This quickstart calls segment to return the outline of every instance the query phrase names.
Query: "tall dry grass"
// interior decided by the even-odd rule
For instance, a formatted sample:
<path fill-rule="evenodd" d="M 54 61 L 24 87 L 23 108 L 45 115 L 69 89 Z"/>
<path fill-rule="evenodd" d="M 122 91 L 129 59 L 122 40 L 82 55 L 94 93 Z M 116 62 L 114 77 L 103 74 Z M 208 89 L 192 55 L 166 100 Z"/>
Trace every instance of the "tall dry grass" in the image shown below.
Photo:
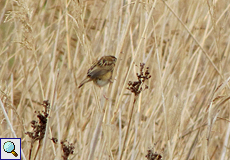
<path fill-rule="evenodd" d="M 50 110 L 45 135 L 40 147 L 38 141 L 33 145 L 31 158 L 34 158 L 37 152 L 36 159 L 62 159 L 63 153 L 61 143 L 54 144 L 50 139 L 54 137 L 61 141 L 66 140 L 74 145 L 74 153 L 68 158 L 83 160 L 122 159 L 145 160 L 149 149 L 163 156 L 164 160 L 230 160 L 229 142 L 230 128 L 230 104 L 229 100 L 230 88 L 229 82 L 230 73 L 229 38 L 230 32 L 230 2 L 226 0 L 213 1 L 209 0 L 142 0 L 125 1 L 121 0 L 39 0 L 6 0 L 0 2 L 0 97 L 2 102 L 0 115 L 1 119 L 0 137 L 22 137 L 22 149 L 26 159 L 29 159 L 31 138 L 24 133 L 32 130 L 30 121 L 37 120 L 35 111 L 41 111 L 45 109 L 39 104 L 48 99 L 50 103 Z M 80 89 L 76 88 L 86 74 L 91 63 L 98 57 L 103 55 L 115 55 L 118 59 L 114 74 L 113 83 L 101 89 L 89 83 Z M 131 121 L 130 117 L 135 96 L 126 88 L 129 80 L 133 81 L 137 80 L 136 74 L 139 70 L 139 65 L 142 61 L 147 65 L 152 78 L 147 81 L 148 89 L 142 91 L 135 104 Z M 126 129 L 130 120 L 130 125 L 129 130 Z M 2 114 L 5 109 L 7 115 Z"/>

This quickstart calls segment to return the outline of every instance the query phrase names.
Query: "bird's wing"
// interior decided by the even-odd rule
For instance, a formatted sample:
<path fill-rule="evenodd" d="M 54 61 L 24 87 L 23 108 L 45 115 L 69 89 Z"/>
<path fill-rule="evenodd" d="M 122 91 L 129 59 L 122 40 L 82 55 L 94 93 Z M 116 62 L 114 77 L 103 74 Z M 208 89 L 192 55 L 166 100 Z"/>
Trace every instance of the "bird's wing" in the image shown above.
<path fill-rule="evenodd" d="M 102 76 L 109 72 L 110 71 L 112 70 L 107 68 L 103 69 L 101 68 L 97 68 L 93 70 L 89 73 L 88 72 L 88 76 L 92 79 L 94 79 L 100 76 Z"/>

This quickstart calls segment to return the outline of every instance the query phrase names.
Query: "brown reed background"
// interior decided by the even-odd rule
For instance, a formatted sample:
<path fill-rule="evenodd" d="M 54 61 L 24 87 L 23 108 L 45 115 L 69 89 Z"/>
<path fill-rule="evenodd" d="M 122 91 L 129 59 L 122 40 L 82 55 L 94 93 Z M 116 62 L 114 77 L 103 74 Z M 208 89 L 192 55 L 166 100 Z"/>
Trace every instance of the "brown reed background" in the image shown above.
<path fill-rule="evenodd" d="M 230 3 L 226 0 L 166 0 L 43 0 L 6 0 L 0 2 L 0 97 L 17 137 L 22 138 L 22 148 L 26 158 L 29 159 L 30 144 L 31 140 L 25 133 L 32 130 L 30 122 L 37 119 L 35 111 L 42 111 L 43 107 L 39 104 L 48 99 L 51 105 L 45 137 L 39 149 L 37 142 L 32 149 L 32 158 L 38 152 L 36 159 L 62 159 L 63 152 L 60 144 L 54 144 L 49 138 L 56 137 L 59 141 L 66 140 L 74 145 L 74 153 L 68 158 L 83 160 L 92 159 L 103 160 L 122 159 L 145 160 L 149 148 L 162 155 L 164 160 L 226 160 L 230 159 L 229 147 L 230 117 L 230 105 L 229 101 L 230 87 L 228 81 L 230 74 L 229 38 L 230 32 Z M 77 86 L 84 77 L 92 62 L 103 55 L 115 55 L 118 59 L 113 77 L 113 83 L 101 89 L 90 82 L 79 90 Z M 134 95 L 127 89 L 129 80 L 133 81 L 137 80 L 136 74 L 140 69 L 139 63 L 146 63 L 152 77 L 145 83 L 149 88 L 141 92 L 135 105 L 126 143 L 123 143 L 130 118 Z M 1 108 L 0 113 L 1 122 L 0 137 L 14 137 Z"/>

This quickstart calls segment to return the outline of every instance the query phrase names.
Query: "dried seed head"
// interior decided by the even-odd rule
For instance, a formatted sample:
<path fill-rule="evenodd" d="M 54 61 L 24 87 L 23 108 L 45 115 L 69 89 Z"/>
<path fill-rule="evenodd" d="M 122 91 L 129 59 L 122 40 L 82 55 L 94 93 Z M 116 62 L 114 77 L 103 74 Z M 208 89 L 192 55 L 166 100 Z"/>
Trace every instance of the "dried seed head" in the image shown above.
<path fill-rule="evenodd" d="M 39 119 L 38 121 L 34 120 L 31 121 L 31 126 L 33 129 L 33 131 L 32 132 L 28 132 L 24 133 L 26 134 L 32 139 L 35 141 L 39 140 L 39 141 L 43 139 L 45 134 L 46 127 L 47 121 L 47 119 L 49 115 L 49 109 L 50 103 L 47 101 L 43 101 L 43 104 L 42 104 L 45 109 L 45 111 L 42 111 L 42 113 L 39 111 L 34 113 L 37 113 L 37 118 Z"/>
<path fill-rule="evenodd" d="M 69 155 L 74 153 L 74 150 L 75 148 L 73 144 L 66 141 L 62 141 L 61 144 L 64 155 L 62 156 L 64 160 L 67 160 L 69 156 Z"/>
<path fill-rule="evenodd" d="M 136 73 L 136 75 L 138 79 L 138 81 L 132 81 L 134 82 L 130 81 L 129 80 L 128 85 L 127 89 L 134 93 L 136 95 L 140 94 L 143 89 L 142 86 L 144 82 L 150 78 L 151 78 L 151 76 L 148 70 L 149 70 L 149 67 L 146 67 L 145 71 L 144 69 L 145 63 L 140 63 L 140 73 Z M 146 84 L 145 89 L 149 88 L 148 87 Z"/>
<path fill-rule="evenodd" d="M 159 154 L 155 152 L 154 154 L 152 149 L 150 149 L 149 148 L 148 153 L 145 157 L 149 160 L 162 160 L 162 155 Z"/>

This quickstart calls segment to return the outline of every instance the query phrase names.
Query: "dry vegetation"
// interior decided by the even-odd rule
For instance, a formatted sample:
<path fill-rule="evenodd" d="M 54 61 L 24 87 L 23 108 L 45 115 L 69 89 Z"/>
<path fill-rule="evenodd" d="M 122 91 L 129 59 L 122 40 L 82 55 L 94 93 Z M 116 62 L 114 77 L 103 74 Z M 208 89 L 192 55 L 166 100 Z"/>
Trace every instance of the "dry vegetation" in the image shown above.
<path fill-rule="evenodd" d="M 230 154 L 230 103 L 229 99 L 230 91 L 230 56 L 229 52 L 230 30 L 230 2 L 226 0 L 137 0 L 15 0 L 0 0 L 0 80 L 0 116 L 1 120 L 0 137 L 22 137 L 22 149 L 26 159 L 46 159 L 54 159 L 109 160 L 116 159 L 150 160 L 163 158 L 165 160 L 230 160 Z M 93 60 L 103 55 L 114 55 L 118 58 L 117 63 L 113 76 L 113 83 L 101 89 L 90 82 L 79 90 L 77 87 L 86 74 Z M 140 63 L 145 63 L 152 77 L 145 82 L 149 89 L 143 89 L 137 97 L 127 89 L 129 81 L 137 81 L 136 73 L 140 71 Z M 28 133 L 33 133 L 33 124 L 40 124 L 37 117 L 38 113 L 44 113 L 44 107 L 42 103 L 46 100 L 50 101 L 50 106 L 44 131 L 46 135 L 40 135 L 39 141 L 35 141 Z M 52 143 L 56 137 L 58 142 Z"/>

